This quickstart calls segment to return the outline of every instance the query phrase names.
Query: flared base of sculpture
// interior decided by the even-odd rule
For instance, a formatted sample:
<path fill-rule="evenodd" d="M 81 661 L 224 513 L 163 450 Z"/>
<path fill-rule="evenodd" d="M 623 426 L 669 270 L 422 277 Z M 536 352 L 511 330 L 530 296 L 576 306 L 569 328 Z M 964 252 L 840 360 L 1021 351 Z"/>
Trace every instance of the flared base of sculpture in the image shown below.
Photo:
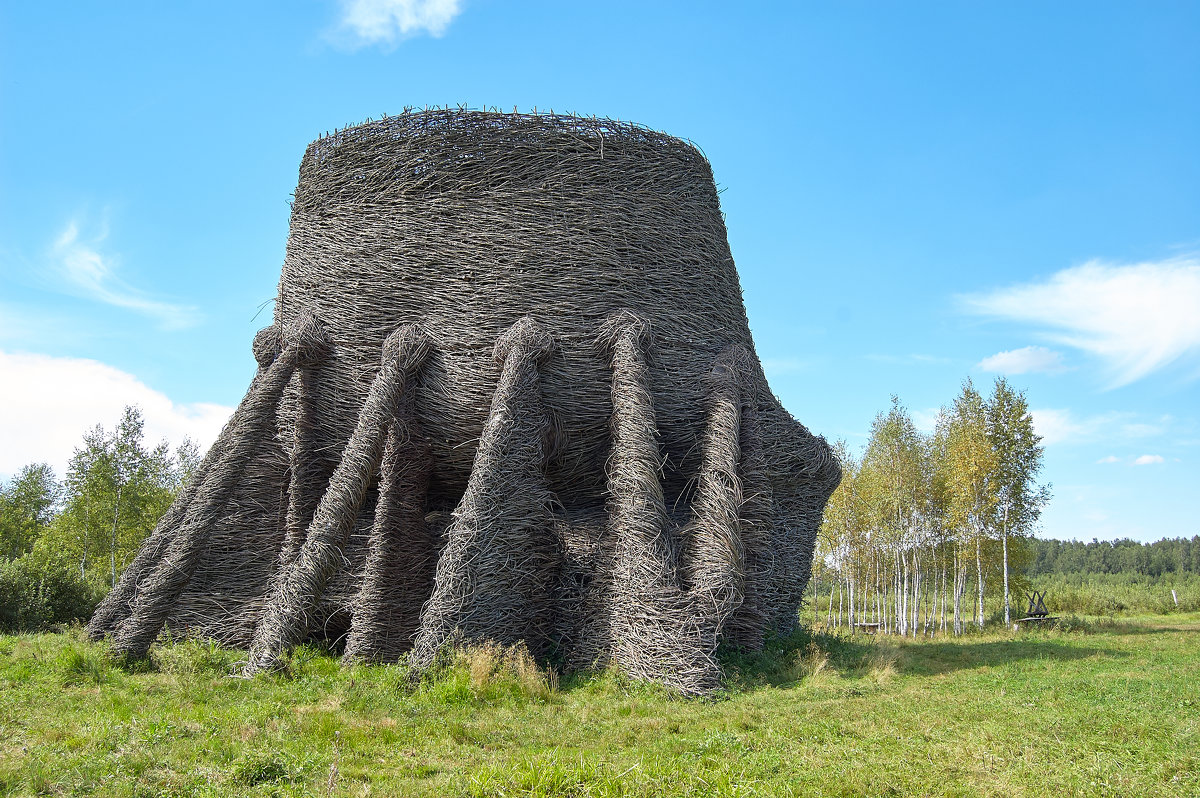
<path fill-rule="evenodd" d="M 400 328 L 384 343 L 381 364 L 349 440 L 310 513 L 301 538 L 290 528 L 313 487 L 279 474 L 275 534 L 248 530 L 271 555 L 258 580 L 217 610 L 181 598 L 208 588 L 192 583 L 206 554 L 210 562 L 202 579 L 211 583 L 214 554 L 232 566 L 216 528 L 230 526 L 227 510 L 245 480 L 270 480 L 255 455 L 269 449 L 284 388 L 300 369 L 317 367 L 331 346 L 315 318 L 283 331 L 271 327 L 255 340 L 261 372 L 201 467 L 87 627 L 91 637 L 109 636 L 118 652 L 143 657 L 166 624 L 182 634 L 205 634 L 250 647 L 247 674 L 273 668 L 288 649 L 314 636 L 344 636 L 348 661 L 392 662 L 407 654 L 418 669 L 429 666 L 442 645 L 463 639 L 519 643 L 574 670 L 615 665 L 634 677 L 658 681 L 689 695 L 709 692 L 719 685 L 718 642 L 758 649 L 769 632 L 784 634 L 794 628 L 821 511 L 839 473 L 822 439 L 811 438 L 810 473 L 769 480 L 759 417 L 763 410 L 751 354 L 736 344 L 717 355 L 706 380 L 698 463 L 687 494 L 666 505 L 662 479 L 663 463 L 649 378 L 653 341 L 649 323 L 630 311 L 619 311 L 597 330 L 594 350 L 610 364 L 612 405 L 605 502 L 597 507 L 563 508 L 547 485 L 546 471 L 557 440 L 539 371 L 556 350 L 553 336 L 528 316 L 515 323 L 496 343 L 497 386 L 466 488 L 449 517 L 428 507 L 431 448 L 414 414 L 412 396 L 435 343 L 414 325 Z M 347 558 L 357 536 L 358 561 Z"/>

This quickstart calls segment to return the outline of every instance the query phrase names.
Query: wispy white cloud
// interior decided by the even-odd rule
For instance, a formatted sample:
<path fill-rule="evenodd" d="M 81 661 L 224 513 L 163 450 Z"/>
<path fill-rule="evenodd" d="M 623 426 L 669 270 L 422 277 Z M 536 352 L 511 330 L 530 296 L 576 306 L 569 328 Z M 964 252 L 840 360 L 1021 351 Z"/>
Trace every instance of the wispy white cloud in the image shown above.
<path fill-rule="evenodd" d="M 1041 373 L 1056 374 L 1066 370 L 1061 354 L 1045 347 L 1037 346 L 1027 346 L 1019 349 L 1003 351 L 983 359 L 977 367 L 985 371 L 1007 374 Z"/>
<path fill-rule="evenodd" d="M 934 431 L 942 411 L 938 408 L 927 408 L 925 409 L 916 409 L 912 410 L 910 415 L 916 428 L 923 433 L 930 433 Z"/>
<path fill-rule="evenodd" d="M 1165 458 L 1163 456 L 1155 454 L 1145 454 L 1138 457 L 1133 461 L 1133 465 L 1140 466 L 1158 464 L 1165 462 Z"/>
<path fill-rule="evenodd" d="M 73 219 L 54 243 L 51 253 L 65 282 L 63 287 L 71 292 L 99 302 L 131 310 L 157 320 L 162 329 L 179 329 L 193 326 L 200 321 L 200 315 L 194 307 L 165 302 L 153 299 L 140 290 L 124 282 L 117 274 L 116 260 L 112 255 L 101 252 L 100 247 L 107 235 L 105 228 L 85 241 L 81 239 L 78 222 Z"/>
<path fill-rule="evenodd" d="M 131 375 L 99 361 L 0 351 L 0 386 L 16 386 L 20 389 L 0 390 L 0 478 L 6 478 L 31 462 L 49 462 L 61 477 L 74 448 L 80 444 L 84 432 L 99 423 L 109 426 L 117 422 L 125 405 L 137 405 L 143 410 L 148 440 L 155 443 L 163 438 L 176 445 L 188 436 L 207 449 L 233 410 L 213 403 L 179 404 Z"/>
<path fill-rule="evenodd" d="M 1200 258 L 1191 256 L 1129 265 L 1113 265 L 1096 260 L 1057 273 L 1045 281 L 1011 286 L 985 294 L 959 297 L 964 309 L 976 314 L 1034 325 L 1049 340 L 1093 354 L 1105 364 L 1111 387 L 1128 384 L 1200 352 Z"/>
<path fill-rule="evenodd" d="M 341 0 L 342 13 L 338 30 L 352 48 L 374 45 L 394 46 L 403 39 L 423 33 L 436 37 L 443 35 L 451 22 L 461 11 L 460 0 Z"/>
<path fill-rule="evenodd" d="M 1114 455 L 1109 455 L 1096 461 L 1099 464 L 1111 464 L 1120 462 L 1120 458 Z"/>
<path fill-rule="evenodd" d="M 1155 424 L 1138 421 L 1135 413 L 1118 411 L 1081 416 L 1066 408 L 1035 408 L 1030 410 L 1035 430 L 1043 439 L 1043 445 L 1093 442 L 1101 439 L 1130 441 L 1161 436 L 1172 428 L 1172 416 L 1161 416 Z M 1109 456 L 1097 462 L 1117 462 Z"/>
<path fill-rule="evenodd" d="M 1031 409 L 1030 413 L 1032 417 L 1035 431 L 1042 438 L 1043 445 L 1052 445 L 1088 435 L 1092 425 L 1078 421 L 1069 410 L 1045 408 L 1041 409 Z"/>

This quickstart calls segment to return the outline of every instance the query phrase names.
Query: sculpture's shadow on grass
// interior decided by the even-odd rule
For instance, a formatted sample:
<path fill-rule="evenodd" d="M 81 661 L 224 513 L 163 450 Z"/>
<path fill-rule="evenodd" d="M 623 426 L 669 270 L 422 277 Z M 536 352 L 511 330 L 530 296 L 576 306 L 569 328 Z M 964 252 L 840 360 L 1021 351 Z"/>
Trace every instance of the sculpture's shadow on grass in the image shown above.
<path fill-rule="evenodd" d="M 1014 663 L 1063 662 L 1083 660 L 1096 657 L 1109 658 L 1126 658 L 1129 652 L 1107 648 L 1066 643 L 1049 639 L 973 641 L 968 638 L 961 641 L 935 642 L 904 646 L 899 669 L 903 674 L 920 675 L 939 675 L 958 671 L 989 667 L 1004 667 Z"/>
<path fill-rule="evenodd" d="M 977 640 L 969 636 L 937 642 L 928 641 L 912 642 L 884 636 L 813 635 L 804 629 L 788 637 L 769 641 L 762 652 L 723 650 L 719 652 L 726 676 L 727 689 L 735 693 L 768 686 L 783 687 L 806 683 L 817 684 L 831 674 L 850 679 L 865 678 L 880 680 L 898 676 L 933 676 L 983 668 L 1005 667 L 1014 663 L 1065 662 L 1095 658 L 1126 658 L 1128 653 L 1120 650 L 1042 638 L 1006 640 Z"/>
<path fill-rule="evenodd" d="M 1073 619 L 1077 627 L 1091 634 L 1126 635 L 1149 636 L 1168 634 L 1174 635 L 1183 634 L 1200 634 L 1200 624 L 1188 624 L 1186 620 L 1167 622 L 1167 617 L 1148 622 L 1118 618 L 1104 618 L 1084 620 Z"/>
<path fill-rule="evenodd" d="M 1200 634 L 1200 627 L 1194 626 L 1156 626 L 1152 627 L 1136 627 L 1127 631 L 1107 630 L 1100 631 L 1109 631 L 1113 634 L 1144 635 L 1161 635 L 1165 634 L 1176 635 L 1196 635 Z"/>

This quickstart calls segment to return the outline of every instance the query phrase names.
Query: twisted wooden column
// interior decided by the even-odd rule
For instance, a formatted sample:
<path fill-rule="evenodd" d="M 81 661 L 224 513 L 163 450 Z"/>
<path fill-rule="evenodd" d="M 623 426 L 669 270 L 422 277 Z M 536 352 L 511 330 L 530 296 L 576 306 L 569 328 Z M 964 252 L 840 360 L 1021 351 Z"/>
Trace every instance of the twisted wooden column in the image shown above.
<path fill-rule="evenodd" d="M 285 520 L 285 533 L 279 555 L 281 569 L 291 564 L 304 540 L 305 536 L 328 482 L 330 473 L 326 458 L 322 454 L 322 442 L 318 434 L 322 424 L 316 400 L 321 370 L 333 345 L 323 331 L 316 331 L 318 337 L 311 348 L 311 356 L 297 364 L 299 388 L 293 431 L 294 436 L 289 465 L 288 505 Z"/>
<path fill-rule="evenodd" d="M 493 354 L 502 369 L 465 492 L 455 510 L 446 543 L 437 565 L 434 590 L 421 613 L 421 626 L 413 646 L 412 661 L 419 670 L 431 664 L 441 646 L 456 636 L 507 643 L 526 642 L 535 655 L 550 637 L 551 587 L 559 559 L 550 508 L 552 498 L 545 483 L 546 435 L 550 421 L 542 402 L 539 365 L 553 350 L 553 338 L 528 316 L 515 323 L 498 341 Z"/>
<path fill-rule="evenodd" d="M 609 634 L 612 659 L 633 677 L 656 680 L 690 695 L 708 692 L 719 687 L 720 670 L 714 656 L 721 627 L 742 601 L 745 575 L 739 520 L 742 492 L 739 478 L 741 406 L 739 373 L 732 352 L 722 356 L 710 377 L 710 397 L 691 519 L 682 529 L 683 550 L 678 559 L 672 554 L 660 477 L 661 465 L 647 360 L 651 337 L 648 323 L 628 310 L 612 315 L 601 331 L 600 342 L 610 353 L 613 372 L 612 448 L 608 462 L 609 528 L 613 541 Z"/>
<path fill-rule="evenodd" d="M 401 391 L 395 413 L 388 423 L 387 438 L 381 466 L 379 495 L 360 589 L 352 604 L 352 621 L 344 653 L 345 662 L 394 662 L 410 647 L 418 626 L 421 607 L 432 591 L 437 552 L 435 538 L 425 522 L 427 489 L 432 463 L 429 443 L 418 430 L 414 410 L 414 392 L 405 387 Z"/>
<path fill-rule="evenodd" d="M 755 651 L 761 650 L 770 619 L 771 608 L 778 600 L 778 591 L 773 579 L 778 564 L 774 544 L 773 490 L 768 478 L 766 461 L 759 423 L 757 397 L 750 391 L 742 395 L 740 436 L 741 452 L 742 502 L 739 515 L 740 535 L 745 557 L 744 600 L 727 622 L 722 633 L 723 638 L 740 648 Z M 748 369 L 749 361 L 742 361 L 738 367 Z"/>
<path fill-rule="evenodd" d="M 195 472 L 182 489 L 142 546 L 132 563 L 124 570 L 117 584 L 100 603 L 85 631 L 89 639 L 97 640 L 111 633 L 129 617 L 138 585 L 160 562 L 170 543 L 179 531 L 181 524 L 199 489 L 216 463 L 220 461 L 238 430 L 244 427 L 252 406 L 255 389 L 279 354 L 281 345 L 278 328 L 273 326 L 261 329 L 255 336 L 252 349 L 258 366 L 255 377 L 245 396 L 208 451 Z"/>
<path fill-rule="evenodd" d="M 309 618 L 327 583 L 341 559 L 341 548 L 353 527 L 371 483 L 380 465 L 388 425 L 411 374 L 423 363 L 428 353 L 428 338 L 415 326 L 405 325 L 390 335 L 384 343 L 380 370 L 371 388 L 355 428 L 310 524 L 305 541 L 292 563 L 280 572 L 268 593 L 265 608 L 254 633 L 245 672 L 251 674 L 274 667 L 283 653 L 302 641 L 309 631 Z"/>
<path fill-rule="evenodd" d="M 117 652 L 130 657 L 144 657 L 164 625 L 171 607 L 191 578 L 198 560 L 207 543 L 213 526 L 219 518 L 231 493 L 263 440 L 274 434 L 278 404 L 298 361 L 311 356 L 310 347 L 319 347 L 316 321 L 308 316 L 303 323 L 285 332 L 286 344 L 278 356 L 252 386 L 244 412 L 212 467 L 205 475 L 161 559 L 150 574 L 140 583 L 129 615 L 114 631 L 111 642 Z"/>
<path fill-rule="evenodd" d="M 613 414 L 610 427 L 612 446 L 607 465 L 608 525 L 613 545 L 608 617 L 610 657 L 626 672 L 639 678 L 664 679 L 672 673 L 689 673 L 694 667 L 691 652 L 676 646 L 671 626 L 679 621 L 687 602 L 680 588 L 680 576 L 668 535 L 661 479 L 662 459 L 649 383 L 648 353 L 652 339 L 648 322 L 627 310 L 612 314 L 600 331 L 598 343 L 611 356 Z"/>

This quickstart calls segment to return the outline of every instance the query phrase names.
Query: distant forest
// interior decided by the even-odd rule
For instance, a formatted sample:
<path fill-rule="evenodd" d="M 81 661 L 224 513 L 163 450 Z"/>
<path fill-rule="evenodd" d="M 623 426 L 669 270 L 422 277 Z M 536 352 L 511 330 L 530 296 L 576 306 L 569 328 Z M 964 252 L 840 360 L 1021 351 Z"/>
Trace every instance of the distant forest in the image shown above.
<path fill-rule="evenodd" d="M 1030 558 L 1025 571 L 1027 576 L 1113 574 L 1158 577 L 1175 574 L 1200 574 L 1200 534 L 1189 540 L 1185 538 L 1165 539 L 1152 543 L 1143 543 L 1128 539 L 1088 542 L 1030 538 L 1026 543 Z"/>

